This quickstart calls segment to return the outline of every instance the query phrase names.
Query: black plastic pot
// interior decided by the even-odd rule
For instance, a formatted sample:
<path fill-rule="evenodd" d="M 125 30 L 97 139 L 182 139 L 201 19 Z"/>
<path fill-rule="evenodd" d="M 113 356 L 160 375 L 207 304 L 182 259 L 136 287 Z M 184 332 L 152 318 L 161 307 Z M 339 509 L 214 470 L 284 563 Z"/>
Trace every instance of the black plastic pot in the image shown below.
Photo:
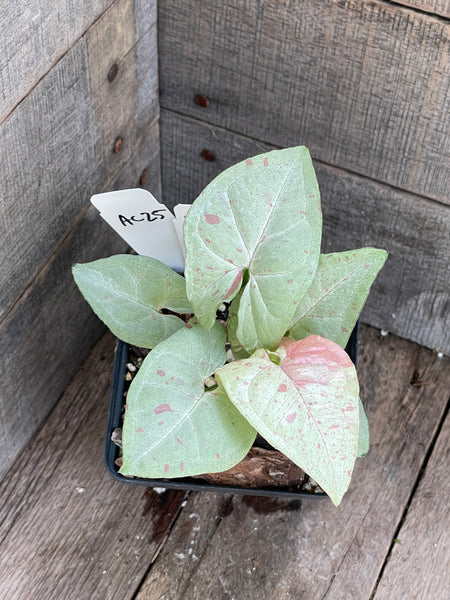
<path fill-rule="evenodd" d="M 105 439 L 104 452 L 104 461 L 107 469 L 113 477 L 120 481 L 144 486 L 186 490 L 244 494 L 249 495 L 266 496 L 284 498 L 328 498 L 326 494 L 322 493 L 318 494 L 301 490 L 297 491 L 288 490 L 281 488 L 249 488 L 201 483 L 192 478 L 156 479 L 130 478 L 119 473 L 115 462 L 119 455 L 119 447 L 111 441 L 111 437 L 114 430 L 122 426 L 121 420 L 123 405 L 123 396 L 125 381 L 126 367 L 128 360 L 128 345 L 117 339 L 115 355 L 112 384 Z M 346 351 L 355 365 L 357 360 L 358 332 L 358 323 L 357 323 L 347 344 Z"/>

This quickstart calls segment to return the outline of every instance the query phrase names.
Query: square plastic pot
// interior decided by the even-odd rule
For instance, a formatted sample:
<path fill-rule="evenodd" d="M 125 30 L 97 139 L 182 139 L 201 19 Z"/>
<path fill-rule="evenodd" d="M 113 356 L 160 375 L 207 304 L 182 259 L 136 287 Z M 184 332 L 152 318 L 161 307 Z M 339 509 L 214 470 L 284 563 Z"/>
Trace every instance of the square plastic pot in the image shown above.
<path fill-rule="evenodd" d="M 120 340 L 117 340 L 115 354 L 112 383 L 104 446 L 104 461 L 107 469 L 114 478 L 124 483 L 160 488 L 242 494 L 283 498 L 313 498 L 318 499 L 329 498 L 325 493 L 313 493 L 303 490 L 286 489 L 279 486 L 275 488 L 259 488 L 241 487 L 226 485 L 217 485 L 199 481 L 193 478 L 155 479 L 148 479 L 128 477 L 119 473 L 119 468 L 115 463 L 120 453 L 120 449 L 111 439 L 114 430 L 122 426 L 122 417 L 124 398 L 123 397 L 128 358 L 128 345 Z M 358 335 L 358 324 L 357 322 L 346 347 L 346 351 L 355 365 L 357 361 Z"/>

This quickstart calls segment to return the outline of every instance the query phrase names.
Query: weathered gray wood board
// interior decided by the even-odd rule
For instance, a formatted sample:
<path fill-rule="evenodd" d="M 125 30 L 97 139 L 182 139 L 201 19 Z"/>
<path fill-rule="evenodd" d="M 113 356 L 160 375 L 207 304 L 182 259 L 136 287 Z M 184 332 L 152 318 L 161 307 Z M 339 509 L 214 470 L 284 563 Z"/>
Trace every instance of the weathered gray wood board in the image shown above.
<path fill-rule="evenodd" d="M 0 124 L 14 107 L 50 69 L 56 62 L 106 9 L 114 0 L 94 0 L 81 6 L 67 0 L 48 2 L 44 0 L 28 0 L 24 2 L 3 2 L 0 12 L 0 30 L 2 34 L 2 51 L 0 55 Z"/>
<path fill-rule="evenodd" d="M 450 458 L 450 417 L 447 418 L 423 477 L 409 509 L 405 521 L 398 534 L 398 543 L 395 543 L 379 585 L 373 600 L 390 600 L 394 598 L 404 598 L 413 597 L 418 600 L 447 600 L 450 596 L 450 511 L 449 507 L 450 483 L 448 473 Z"/>
<path fill-rule="evenodd" d="M 440 19 L 396 4 L 375 0 L 333 0 L 326 4 L 312 0 L 297 2 L 226 1 L 218 7 L 216 2 L 159 0 L 159 38 L 161 106 L 279 146 L 307 145 L 316 159 L 424 196 L 449 204 L 450 152 L 450 24 Z M 211 101 L 206 108 L 196 105 L 193 98 L 198 94 L 203 94 Z"/>
<path fill-rule="evenodd" d="M 450 0 L 395 0 L 400 4 L 434 14 L 448 18 L 450 18 Z"/>
<path fill-rule="evenodd" d="M 156 33 L 156 2 L 116 0 L 102 3 L 97 1 L 71 24 L 66 3 L 59 2 L 61 26 L 72 24 L 71 32 L 58 32 L 54 15 L 47 17 L 47 8 L 35 5 L 20 8 L 18 23 L 27 23 L 29 28 L 20 47 L 24 54 L 14 58 L 25 63 L 30 44 L 35 44 L 34 81 L 31 90 L 0 125 L 0 177 L 2 181 L 0 196 L 0 281 L 0 359 L 3 375 L 0 387 L 1 476 L 62 392 L 79 364 L 103 330 L 73 285 L 70 268 L 74 262 L 90 260 L 126 249 L 125 245 L 101 220 L 94 209 L 88 210 L 90 195 L 106 190 L 138 186 L 143 169 L 148 169 L 147 187 L 160 196 L 160 172 L 158 118 L 159 114 Z M 44 72 L 66 47 L 70 40 L 75 42 L 50 70 Z M 8 44 L 17 44 L 17 31 L 12 26 L 7 39 Z M 83 36 L 78 35 L 91 18 L 95 21 Z M 25 90 L 30 86 L 31 71 L 25 71 Z M 9 19 L 11 8 L 0 14 L 0 20 Z M 15 97 L 5 88 L 4 92 L 14 105 Z M 106 7 L 102 15 L 96 12 Z"/>
<path fill-rule="evenodd" d="M 358 461 L 350 489 L 338 510 L 329 502 L 309 499 L 299 502 L 276 501 L 272 499 L 235 496 L 226 505 L 220 496 L 192 495 L 172 531 L 167 544 L 151 569 L 137 599 L 173 598 L 194 600 L 202 598 L 236 598 L 250 600 L 257 598 L 318 600 L 369 599 L 373 590 L 432 438 L 441 420 L 447 404 L 450 361 L 441 362 L 430 352 L 398 338 L 380 338 L 374 329 L 363 328 L 361 334 L 361 351 L 358 371 L 371 429 L 372 447 L 366 458 Z M 410 382 L 415 369 L 428 384 L 415 388 Z M 444 559 L 445 546 L 441 545 L 435 552 L 436 560 Z M 435 498 L 440 492 L 437 486 L 427 491 Z M 389 598 L 414 598 L 412 593 Z"/>
<path fill-rule="evenodd" d="M 108 333 L 86 361 L 36 437 L 29 443 L 0 487 L 0 596 L 8 599 L 37 597 L 48 600 L 132 600 L 219 598 L 233 597 L 245 600 L 258 598 L 285 599 L 369 600 L 426 455 L 447 406 L 449 359 L 438 360 L 431 352 L 393 336 L 381 339 L 376 330 L 362 327 L 359 372 L 372 433 L 372 447 L 367 457 L 358 462 L 351 488 L 338 510 L 327 500 L 277 501 L 273 499 L 210 494 L 190 494 L 185 507 L 183 492 L 166 492 L 159 497 L 155 492 L 115 482 L 106 471 L 101 461 L 114 339 Z M 429 505 L 438 506 L 439 486 L 425 486 Z M 437 564 L 444 564 L 444 544 L 433 550 Z M 415 371 L 426 385 L 415 386 L 410 383 Z M 445 438 L 436 444 L 436 457 L 441 453 Z M 413 592 L 391 598 L 415 598 Z M 402 574 L 410 573 L 406 563 Z M 429 543 L 435 541 L 433 528 Z"/>
<path fill-rule="evenodd" d="M 430 348 L 439 348 L 450 354 L 450 267 L 448 259 L 450 255 L 450 211 L 448 207 L 315 161 L 315 165 L 321 192 L 324 217 L 323 251 L 339 251 L 365 246 L 384 247 L 391 254 L 372 289 L 363 317 L 364 321 L 416 341 Z M 217 174 L 230 165 L 248 157 L 274 148 L 268 145 L 166 110 L 161 111 L 162 165 L 164 200 L 172 206 L 179 202 L 190 203 Z M 203 148 L 209 149 L 217 159 L 211 162 L 200 157 Z"/>
<path fill-rule="evenodd" d="M 111 179 L 117 175 L 128 161 L 158 115 L 156 37 L 155 25 L 150 18 L 137 24 L 140 37 L 136 40 L 133 4 L 125 0 L 117 0 L 94 25 L 38 84 L 0 127 L 0 178 L 2 182 L 0 194 L 0 220 L 2 231 L 0 238 L 0 254 L 5 257 L 0 266 L 0 318 L 4 316 L 71 229 L 91 194 L 104 190 Z M 110 83 L 107 78 L 109 70 L 115 62 L 119 68 L 116 79 Z M 114 142 L 120 135 L 124 140 L 119 152 L 113 153 Z"/>
<path fill-rule="evenodd" d="M 85 209 L 76 226 L 60 246 L 58 251 L 46 265 L 0 326 L 0 370 L 2 377 L 0 384 L 0 453 L 2 457 L 0 468 L 0 477 L 4 474 L 14 458 L 52 407 L 65 388 L 81 360 L 85 357 L 104 329 L 76 288 L 71 275 L 71 265 L 77 262 L 85 262 L 127 250 L 127 246 L 102 219 L 86 198 Z M 158 123 L 156 123 L 142 146 L 136 149 L 136 155 L 132 156 L 120 174 L 108 183 L 108 189 L 120 189 L 138 186 L 140 174 L 146 168 L 149 174 L 146 187 L 159 197 L 160 191 Z"/>
<path fill-rule="evenodd" d="M 168 492 L 160 496 L 154 492 L 140 487 L 124 486 L 114 481 L 102 464 L 102 437 L 105 424 L 114 346 L 113 336 L 107 335 L 96 348 L 72 382 L 51 416 L 17 461 L 12 472 L 0 488 L 0 560 L 2 576 L 0 580 L 0 597 L 5 599 L 80 600 L 131 599 L 183 501 L 184 492 Z"/>

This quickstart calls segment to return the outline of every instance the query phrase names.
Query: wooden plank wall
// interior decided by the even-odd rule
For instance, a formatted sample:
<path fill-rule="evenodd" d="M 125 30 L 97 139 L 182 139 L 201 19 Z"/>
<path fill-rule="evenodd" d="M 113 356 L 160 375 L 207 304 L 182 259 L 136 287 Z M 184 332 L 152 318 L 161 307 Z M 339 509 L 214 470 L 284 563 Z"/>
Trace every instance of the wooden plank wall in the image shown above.
<path fill-rule="evenodd" d="M 363 315 L 365 321 L 432 348 L 450 352 L 449 302 L 450 144 L 450 4 L 443 0 L 424 0 L 392 2 L 381 0 L 307 0 L 301 3 L 288 0 L 227 0 L 223 2 L 159 0 L 158 34 L 159 44 L 163 196 L 167 203 L 191 202 L 214 175 L 230 164 L 271 148 L 302 144 L 309 147 L 317 169 L 325 216 L 325 246 L 327 251 L 374 244 L 386 248 L 391 254 Z M 210 150 L 208 162 L 200 158 L 203 148 Z M 208 100 L 195 102 L 198 93 Z"/>
<path fill-rule="evenodd" d="M 398 3 L 426 12 L 433 14 L 442 16 L 450 19 L 450 0 L 398 0 Z"/>
<path fill-rule="evenodd" d="M 49 9 L 42 3 L 29 2 L 19 8 L 10 2 L 0 14 L 0 30 L 8 32 L 0 60 L 1 109 L 0 114 L 0 246 L 2 259 L 0 267 L 0 368 L 2 375 L 0 386 L 0 477 L 4 474 L 15 457 L 53 406 L 75 371 L 103 330 L 73 284 L 70 268 L 73 263 L 87 261 L 125 250 L 125 246 L 90 206 L 89 199 L 92 194 L 111 189 L 144 186 L 160 197 L 159 116 L 156 34 L 156 3 L 143 0 L 97 0 L 73 15 L 73 3 L 60 0 Z M 123 139 L 119 152 L 116 141 L 119 137 Z"/>

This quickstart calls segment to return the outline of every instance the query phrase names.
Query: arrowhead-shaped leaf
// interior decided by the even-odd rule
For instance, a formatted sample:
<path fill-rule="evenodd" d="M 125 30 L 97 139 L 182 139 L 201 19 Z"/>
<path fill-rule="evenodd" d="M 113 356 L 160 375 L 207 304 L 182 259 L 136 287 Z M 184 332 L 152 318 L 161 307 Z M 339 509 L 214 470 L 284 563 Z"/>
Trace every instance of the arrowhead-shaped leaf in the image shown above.
<path fill-rule="evenodd" d="M 248 159 L 226 170 L 208 185 L 192 206 L 186 218 L 184 231 L 187 251 L 185 272 L 188 296 L 202 325 L 208 329 L 212 326 L 218 305 L 223 301 L 231 301 L 244 284 L 238 315 L 237 337 L 247 351 L 260 347 L 275 348 L 288 328 L 298 302 L 312 281 L 319 257 L 321 236 L 321 217 L 319 191 L 308 149 L 302 147 L 274 151 Z"/>
<path fill-rule="evenodd" d="M 359 433 L 357 453 L 357 457 L 364 457 L 368 453 L 369 449 L 369 425 L 367 417 L 362 403 L 359 397 Z"/>
<path fill-rule="evenodd" d="M 359 389 L 355 368 L 345 351 L 332 341 L 316 336 L 310 336 L 300 341 L 294 341 L 286 337 L 276 352 L 280 360 L 280 365 L 274 364 L 264 350 L 257 350 L 251 357 L 228 364 L 216 371 L 216 375 L 224 387 L 229 397 L 252 426 L 270 443 L 308 473 L 328 494 L 334 503 L 338 504 L 348 487 L 356 457 L 359 427 L 358 395 Z"/>
<path fill-rule="evenodd" d="M 226 470 L 244 458 L 254 441 L 256 433 L 229 400 L 221 387 L 205 392 L 204 380 L 225 362 L 225 328 L 217 322 L 209 332 L 198 325 L 180 330 L 159 345 L 146 357 L 128 392 L 123 431 L 123 464 L 120 473 L 148 478 L 172 478 Z"/>
<path fill-rule="evenodd" d="M 159 314 L 162 307 L 180 313 L 191 313 L 192 308 L 186 296 L 185 282 L 184 278 L 158 260 L 149 257 L 137 255 L 117 255 L 84 264 L 76 264 L 73 268 L 73 276 L 81 292 L 98 316 L 116 336 L 126 342 L 140 347 L 151 348 L 184 326 L 184 322 L 176 316 Z"/>
<path fill-rule="evenodd" d="M 288 335 L 294 339 L 298 340 L 313 334 L 318 334 L 334 341 L 341 346 L 345 347 L 369 293 L 370 288 L 387 257 L 387 251 L 374 248 L 362 248 L 353 251 L 330 254 L 320 256 L 316 273 L 311 285 L 304 296 L 298 302 Z"/>

